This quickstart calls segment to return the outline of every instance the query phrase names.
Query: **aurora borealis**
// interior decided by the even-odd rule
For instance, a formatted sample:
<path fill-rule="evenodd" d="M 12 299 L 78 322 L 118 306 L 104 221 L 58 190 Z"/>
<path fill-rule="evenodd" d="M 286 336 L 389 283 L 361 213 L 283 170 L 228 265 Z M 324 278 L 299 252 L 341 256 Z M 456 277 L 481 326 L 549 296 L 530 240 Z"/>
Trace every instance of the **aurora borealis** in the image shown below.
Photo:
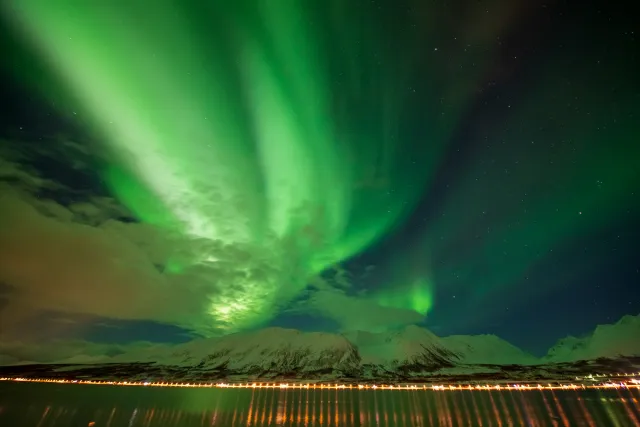
<path fill-rule="evenodd" d="M 126 320 L 161 322 L 204 334 L 232 332 L 274 323 L 285 324 L 300 316 L 328 319 L 344 330 L 418 323 L 448 332 L 491 332 L 511 316 L 552 308 L 546 321 L 521 321 L 525 330 L 561 320 L 568 301 L 554 295 L 574 294 L 583 307 L 601 285 L 621 295 L 610 300 L 597 319 L 638 310 L 637 252 L 640 169 L 639 73 L 630 22 L 615 14 L 616 28 L 603 18 L 602 37 L 590 29 L 601 20 L 599 14 L 569 17 L 565 5 L 538 6 L 502 1 L 454 6 L 420 2 L 369 2 L 313 1 L 272 3 L 262 0 L 226 2 L 168 1 L 118 3 L 69 1 L 64 9 L 54 2 L 10 0 L 3 7 L 3 18 L 25 52 L 14 53 L 8 71 L 23 89 L 71 120 L 87 141 L 87 173 L 100 183 L 90 191 L 114 200 L 125 214 L 82 224 L 123 236 L 142 252 L 148 266 L 136 256 L 117 261 L 118 283 L 128 283 L 127 272 L 133 269 L 131 309 L 87 308 L 81 297 L 42 308 Z M 36 280 L 18 270 L 18 256 L 0 265 L 0 281 L 35 294 Z M 588 329 L 584 314 L 576 314 L 558 334 Z M 81 202 L 96 205 L 86 193 L 83 201 L 55 202 L 70 210 L 78 223 Z M 163 310 L 136 315 L 147 294 Z M 13 236 L 0 242 L 0 254 L 8 253 L 9 243 L 20 240 Z M 94 292 L 78 285 L 74 295 Z M 51 168 L 37 174 L 53 180 Z"/>
<path fill-rule="evenodd" d="M 383 81 L 382 93 L 389 92 L 388 104 L 378 107 L 384 123 L 371 135 L 351 135 L 348 129 L 335 127 L 333 120 L 319 36 L 306 28 L 303 19 L 307 12 L 297 5 L 274 7 L 262 2 L 213 8 L 208 16 L 226 16 L 215 31 L 185 24 L 194 20 L 194 11 L 162 3 L 149 12 L 146 4 L 98 6 L 80 2 L 70 10 L 28 1 L 15 5 L 15 18 L 31 37 L 91 118 L 93 129 L 109 145 L 118 163 L 107 165 L 104 175 L 114 193 L 143 221 L 161 227 L 187 238 L 250 249 L 251 259 L 238 270 L 246 275 L 211 296 L 211 316 L 233 328 L 253 326 L 271 314 L 276 301 L 288 301 L 301 291 L 311 277 L 365 249 L 397 222 L 398 218 L 414 203 L 427 170 L 404 169 L 391 135 L 398 128 L 396 83 Z M 218 257 L 203 251 L 179 262 L 178 270 L 196 267 L 215 271 Z M 387 200 L 358 186 L 367 179 L 379 179 L 384 186 L 406 189 Z M 264 263 L 281 265 L 277 277 L 268 273 L 254 279 L 253 265 Z M 142 14 L 146 17 L 143 26 L 128 21 Z M 369 159 L 358 159 L 360 146 L 366 149 Z"/>

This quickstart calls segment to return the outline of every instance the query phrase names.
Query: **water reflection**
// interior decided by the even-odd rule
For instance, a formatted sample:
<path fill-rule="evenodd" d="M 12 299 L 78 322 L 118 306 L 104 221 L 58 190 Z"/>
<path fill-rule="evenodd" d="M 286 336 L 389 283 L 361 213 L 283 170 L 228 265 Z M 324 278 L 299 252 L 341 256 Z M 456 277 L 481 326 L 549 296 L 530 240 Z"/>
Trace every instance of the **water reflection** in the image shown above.
<path fill-rule="evenodd" d="M 590 426 L 640 426 L 640 391 L 627 389 L 611 390 L 508 391 L 500 390 L 408 391 L 277 389 L 240 389 L 228 390 L 206 389 L 157 389 L 139 388 L 127 389 L 108 387 L 41 384 L 13 384 L 0 386 L 0 426 L 67 426 L 72 425 L 101 427 L 218 426 L 408 426 Z"/>

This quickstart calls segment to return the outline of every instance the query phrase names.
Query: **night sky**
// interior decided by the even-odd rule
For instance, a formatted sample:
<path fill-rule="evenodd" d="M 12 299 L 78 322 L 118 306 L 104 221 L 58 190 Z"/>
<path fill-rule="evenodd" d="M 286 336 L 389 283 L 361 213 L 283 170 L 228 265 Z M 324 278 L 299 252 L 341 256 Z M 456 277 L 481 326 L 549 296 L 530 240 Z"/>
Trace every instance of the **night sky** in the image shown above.
<path fill-rule="evenodd" d="M 597 326 L 640 311 L 640 48 L 629 11 L 602 3 L 508 0 L 474 1 L 327 1 L 275 2 L 252 0 L 231 2 L 141 1 L 129 6 L 93 6 L 91 2 L 68 0 L 64 9 L 55 2 L 11 0 L 1 7 L 3 51 L 0 165 L 0 342 L 42 349 L 51 340 L 92 342 L 98 354 L 105 344 L 138 345 L 139 341 L 173 342 L 270 326 L 332 331 L 385 331 L 416 323 L 439 335 L 492 333 L 538 356 L 565 335 L 584 335 Z"/>

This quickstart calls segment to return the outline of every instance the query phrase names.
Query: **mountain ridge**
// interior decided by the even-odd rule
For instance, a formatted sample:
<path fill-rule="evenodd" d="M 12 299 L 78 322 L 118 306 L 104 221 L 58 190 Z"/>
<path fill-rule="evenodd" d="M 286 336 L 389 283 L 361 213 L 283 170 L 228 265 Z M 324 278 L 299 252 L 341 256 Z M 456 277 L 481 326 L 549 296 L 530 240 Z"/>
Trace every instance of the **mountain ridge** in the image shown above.
<path fill-rule="evenodd" d="M 640 336 L 640 315 L 635 316 L 627 315 L 614 324 L 598 325 L 592 333 L 582 338 L 568 337 L 559 340 L 544 357 L 537 358 L 495 335 L 455 335 L 439 337 L 426 328 L 410 325 L 398 330 L 387 332 L 352 331 L 343 333 L 307 332 L 289 328 L 271 327 L 253 331 L 236 333 L 220 337 L 199 339 L 167 348 L 166 352 L 124 354 L 111 358 L 112 362 L 152 362 L 166 365 L 212 367 L 225 365 L 228 369 L 244 371 L 269 370 L 276 366 L 301 372 L 333 368 L 351 370 L 360 365 L 381 367 L 385 369 L 396 369 L 403 366 L 419 365 L 422 370 L 434 370 L 462 365 L 533 365 L 547 363 L 573 362 L 608 357 L 640 355 L 640 340 L 632 338 Z"/>
<path fill-rule="evenodd" d="M 177 381 L 209 381 L 213 380 L 246 381 L 299 380 L 310 381 L 366 381 L 411 382 L 438 379 L 469 381 L 473 378 L 507 378 L 513 380 L 538 380 L 596 372 L 596 368 L 618 372 L 636 368 L 640 360 L 640 316 L 624 316 L 616 324 L 600 325 L 589 335 L 583 338 L 567 337 L 558 341 L 543 358 L 536 358 L 495 335 L 457 335 L 438 337 L 426 328 L 409 326 L 397 331 L 378 333 L 359 331 L 336 334 L 321 332 L 303 332 L 295 329 L 271 328 L 213 338 L 204 338 L 173 346 L 156 346 L 101 359 L 94 357 L 82 365 L 78 356 L 50 365 L 33 365 L 4 372 L 25 372 L 42 377 L 44 372 L 54 376 L 102 379 L 125 378 L 129 380 L 170 379 Z"/>
<path fill-rule="evenodd" d="M 636 315 L 625 315 L 614 323 L 597 325 L 591 333 L 581 338 L 570 336 L 560 339 L 549 350 L 542 360 L 546 362 L 568 362 L 582 360 L 591 360 L 599 358 L 613 358 L 621 356 L 635 356 L 640 355 L 640 314 Z"/>

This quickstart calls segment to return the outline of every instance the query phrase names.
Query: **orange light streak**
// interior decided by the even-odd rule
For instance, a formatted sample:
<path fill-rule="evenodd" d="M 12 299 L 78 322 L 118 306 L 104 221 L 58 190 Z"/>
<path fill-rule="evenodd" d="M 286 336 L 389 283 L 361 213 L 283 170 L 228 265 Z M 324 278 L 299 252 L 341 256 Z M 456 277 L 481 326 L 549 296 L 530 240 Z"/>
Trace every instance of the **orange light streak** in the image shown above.
<path fill-rule="evenodd" d="M 564 424 L 565 425 L 569 425 L 569 422 L 565 412 L 559 400 L 556 395 L 552 391 L 551 395 L 560 416 Z"/>
<path fill-rule="evenodd" d="M 471 402 L 472 403 L 473 411 L 476 417 L 476 423 L 477 423 L 479 427 L 483 427 L 483 424 L 482 417 L 479 410 L 475 397 L 473 393 L 472 393 L 468 396 L 470 396 Z M 470 385 L 469 389 L 470 391 L 474 391 L 473 390 Z"/>
<path fill-rule="evenodd" d="M 588 426 L 589 427 L 596 427 L 597 425 L 593 419 L 593 418 L 587 408 L 583 400 L 580 396 L 576 396 L 576 399 L 578 403 L 580 410 L 580 411 Z"/>
<path fill-rule="evenodd" d="M 634 421 L 635 426 L 636 425 L 640 425 L 640 421 L 630 406 L 626 404 L 627 397 L 626 399 L 622 394 L 620 390 L 618 390 L 617 393 L 622 402 L 624 402 L 623 405 L 625 411 L 630 420 Z"/>

